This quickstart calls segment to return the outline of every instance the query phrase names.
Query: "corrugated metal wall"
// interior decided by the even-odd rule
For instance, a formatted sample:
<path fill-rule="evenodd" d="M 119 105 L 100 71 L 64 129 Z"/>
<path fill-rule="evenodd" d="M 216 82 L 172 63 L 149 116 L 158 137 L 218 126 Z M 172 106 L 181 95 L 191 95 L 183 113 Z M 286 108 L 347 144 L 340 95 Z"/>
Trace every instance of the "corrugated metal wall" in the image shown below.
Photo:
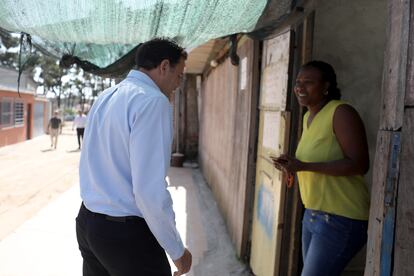
<path fill-rule="evenodd" d="M 258 72 L 257 67 L 258 63 L 255 54 L 256 43 L 249 39 L 243 39 L 239 43 L 238 54 L 240 58 L 240 66 L 233 66 L 228 58 L 210 73 L 202 82 L 200 105 L 200 126 L 199 157 L 202 170 L 207 181 L 211 187 L 221 210 L 226 220 L 230 235 L 239 255 L 243 257 L 245 253 L 249 227 L 249 205 L 252 194 L 251 190 L 253 183 L 249 176 L 248 167 L 252 162 L 256 129 L 255 124 L 256 96 L 254 80 L 254 74 Z"/>

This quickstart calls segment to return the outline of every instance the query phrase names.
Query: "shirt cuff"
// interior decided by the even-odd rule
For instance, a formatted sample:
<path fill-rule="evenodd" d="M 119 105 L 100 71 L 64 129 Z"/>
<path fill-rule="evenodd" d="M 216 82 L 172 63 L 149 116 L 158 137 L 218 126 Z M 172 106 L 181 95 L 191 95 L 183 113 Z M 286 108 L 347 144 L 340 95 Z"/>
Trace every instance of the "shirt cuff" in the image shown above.
<path fill-rule="evenodd" d="M 173 261 L 177 260 L 178 259 L 183 256 L 184 252 L 185 249 L 183 244 L 180 238 L 178 236 L 178 241 L 177 239 L 178 244 L 177 248 L 174 248 L 174 250 L 169 250 L 170 252 L 167 251 L 168 254 Z"/>

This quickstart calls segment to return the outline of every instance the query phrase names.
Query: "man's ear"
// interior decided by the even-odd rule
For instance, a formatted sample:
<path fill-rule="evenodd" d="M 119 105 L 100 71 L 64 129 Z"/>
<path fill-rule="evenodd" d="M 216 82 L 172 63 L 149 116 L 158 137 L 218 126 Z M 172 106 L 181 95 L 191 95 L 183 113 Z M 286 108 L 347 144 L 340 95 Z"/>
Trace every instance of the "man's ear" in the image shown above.
<path fill-rule="evenodd" d="M 160 68 L 161 74 L 165 74 L 169 69 L 170 65 L 170 63 L 168 59 L 163 59 L 165 60 L 162 60 L 160 64 Z"/>

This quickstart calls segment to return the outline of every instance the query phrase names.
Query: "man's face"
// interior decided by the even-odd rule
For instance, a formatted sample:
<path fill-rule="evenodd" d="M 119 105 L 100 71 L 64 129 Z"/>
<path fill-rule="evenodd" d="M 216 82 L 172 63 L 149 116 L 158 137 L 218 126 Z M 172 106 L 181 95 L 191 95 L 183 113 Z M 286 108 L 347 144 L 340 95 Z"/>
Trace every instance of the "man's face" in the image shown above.
<path fill-rule="evenodd" d="M 171 66 L 170 64 L 167 65 L 167 69 L 165 70 L 164 79 L 164 90 L 170 95 L 175 89 L 179 87 L 183 78 L 183 73 L 185 66 L 185 62 L 184 58 L 181 58 L 179 62 L 175 66 Z"/>

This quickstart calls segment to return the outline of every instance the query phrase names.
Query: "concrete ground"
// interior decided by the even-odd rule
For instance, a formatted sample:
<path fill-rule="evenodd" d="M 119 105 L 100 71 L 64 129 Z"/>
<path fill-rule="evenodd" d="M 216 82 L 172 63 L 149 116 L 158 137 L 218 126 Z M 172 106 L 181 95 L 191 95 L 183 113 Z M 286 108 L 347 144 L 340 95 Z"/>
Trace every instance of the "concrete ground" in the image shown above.
<path fill-rule="evenodd" d="M 69 128 L 65 128 L 61 136 L 56 150 L 51 150 L 49 136 L 43 136 L 18 144 L 0 148 L 0 191 L 0 276 L 71 276 L 82 275 L 82 260 L 78 251 L 75 233 L 75 219 L 80 203 L 78 180 L 78 165 L 80 153 L 77 149 L 76 135 Z M 246 267 L 238 261 L 223 221 L 212 195 L 199 170 L 195 168 L 171 168 L 168 175 L 169 189 L 173 198 L 177 224 L 184 242 L 193 254 L 193 269 L 186 275 L 197 276 L 251 275 Z"/>

